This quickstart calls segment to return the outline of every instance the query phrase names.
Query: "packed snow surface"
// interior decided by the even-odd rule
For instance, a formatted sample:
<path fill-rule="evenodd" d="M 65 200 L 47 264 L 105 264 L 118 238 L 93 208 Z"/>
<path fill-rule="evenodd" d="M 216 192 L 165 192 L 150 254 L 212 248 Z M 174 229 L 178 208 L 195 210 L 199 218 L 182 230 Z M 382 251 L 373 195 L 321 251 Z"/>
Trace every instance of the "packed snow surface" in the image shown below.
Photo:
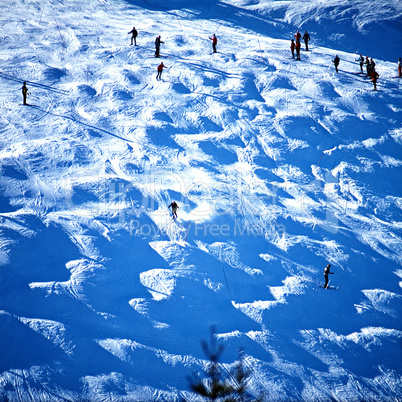
<path fill-rule="evenodd" d="M 221 360 L 222 370 L 229 370 L 243 347 L 246 366 L 253 370 L 247 387 L 250 398 L 269 400 L 396 400 L 402 396 L 402 79 L 397 78 L 396 62 L 402 55 L 402 1 L 374 1 L 159 0 L 2 0 L 1 5 L 0 72 L 0 400 L 30 400 L 195 401 L 202 399 L 190 390 L 188 375 L 204 370 L 208 361 L 199 342 L 209 338 L 211 325 L 215 325 L 217 340 L 225 347 Z M 379 76 L 376 92 L 356 60 L 360 53 L 374 59 Z M 302 42 L 301 61 L 292 59 L 289 46 L 297 30 L 311 34 L 308 53 Z M 330 289 L 323 289 L 323 268 L 331 263 Z M 179 203 L 178 219 L 174 221 L 168 208 L 173 199 Z M 161 59 L 154 58 L 154 39 L 161 34 Z M 22 81 L 27 81 L 29 106 L 22 105 Z M 129 32 L 134 25 L 139 32 L 136 45 L 131 46 Z M 218 52 L 213 54 L 210 37 L 216 32 Z M 167 67 L 157 81 L 156 68 L 161 61 Z M 332 61 L 337 54 L 342 61 L 336 74 Z"/>

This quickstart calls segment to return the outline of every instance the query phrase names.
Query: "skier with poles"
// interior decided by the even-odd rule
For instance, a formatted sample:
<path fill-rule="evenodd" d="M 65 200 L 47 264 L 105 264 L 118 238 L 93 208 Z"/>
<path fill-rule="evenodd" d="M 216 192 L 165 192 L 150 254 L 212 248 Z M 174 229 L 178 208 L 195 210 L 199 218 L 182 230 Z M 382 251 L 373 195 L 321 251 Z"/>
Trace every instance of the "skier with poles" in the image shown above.
<path fill-rule="evenodd" d="M 137 43 L 136 42 L 136 37 L 138 36 L 138 32 L 135 28 L 134 26 L 133 29 L 129 32 L 128 33 L 128 34 L 132 34 L 131 41 L 131 45 L 133 45 L 133 40 L 134 42 L 136 47 Z"/>
<path fill-rule="evenodd" d="M 216 47 L 217 43 L 217 38 L 215 34 L 215 32 L 212 37 L 209 37 L 209 38 L 212 42 L 213 52 L 216 53 L 217 51 Z"/>
<path fill-rule="evenodd" d="M 340 62 L 340 58 L 336 55 L 333 61 L 332 62 L 334 63 L 337 74 L 338 72 L 338 67 Z"/>
<path fill-rule="evenodd" d="M 173 219 L 176 219 L 177 217 L 177 209 L 179 208 L 176 202 L 173 200 L 171 204 L 168 207 L 168 209 L 172 208 L 172 215 Z"/>
<path fill-rule="evenodd" d="M 157 68 L 157 74 L 156 78 L 157 80 L 161 80 L 161 76 L 162 74 L 163 68 L 169 68 L 163 64 L 163 61 Z"/>
<path fill-rule="evenodd" d="M 361 72 L 362 75 L 363 73 L 364 57 L 362 55 L 361 53 L 358 59 L 355 60 L 358 61 L 360 66 Z"/>
<path fill-rule="evenodd" d="M 323 289 L 327 289 L 328 287 L 329 280 L 328 277 L 329 274 L 335 274 L 332 272 L 330 272 L 330 268 L 331 266 L 329 263 L 324 269 L 324 273 L 325 283 L 323 287 L 325 288 Z"/>
<path fill-rule="evenodd" d="M 159 57 L 160 53 L 160 47 L 161 43 L 165 43 L 162 41 L 161 42 L 161 37 L 160 35 L 156 37 L 155 42 L 155 49 L 156 49 L 155 53 L 155 57 Z"/>
<path fill-rule="evenodd" d="M 306 50 L 307 51 L 309 51 L 308 47 L 308 43 L 310 40 L 310 36 L 306 30 L 305 32 L 302 39 L 303 39 L 305 44 Z"/>
<path fill-rule="evenodd" d="M 23 85 L 21 89 L 22 90 L 23 100 L 23 105 L 28 105 L 27 102 L 27 96 L 31 94 L 27 92 L 29 91 L 28 90 L 26 86 L 26 82 L 23 82 Z"/>

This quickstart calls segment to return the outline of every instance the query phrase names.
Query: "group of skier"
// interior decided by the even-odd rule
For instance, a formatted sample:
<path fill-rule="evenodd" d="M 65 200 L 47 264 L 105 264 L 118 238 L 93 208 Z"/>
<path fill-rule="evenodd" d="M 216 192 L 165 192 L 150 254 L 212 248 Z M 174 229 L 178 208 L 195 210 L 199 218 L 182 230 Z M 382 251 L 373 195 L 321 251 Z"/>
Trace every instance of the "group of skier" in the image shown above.
<path fill-rule="evenodd" d="M 361 74 L 364 74 L 363 70 L 363 66 L 366 66 L 366 76 L 371 78 L 374 86 L 374 90 L 377 90 L 377 82 L 379 75 L 375 69 L 375 63 L 373 59 L 368 57 L 365 58 L 360 54 L 359 58 L 355 61 L 358 61 L 360 66 Z M 301 38 L 305 44 L 306 51 L 308 51 L 308 44 L 310 40 L 310 36 L 306 30 L 302 38 L 300 31 L 297 31 L 295 35 L 294 34 L 295 39 L 291 39 L 291 43 L 290 47 L 293 60 L 295 57 L 295 50 L 296 52 L 296 59 L 301 60 L 300 56 L 301 44 Z M 398 71 L 398 77 L 402 79 L 402 67 L 401 58 L 399 58 L 397 63 Z M 340 59 L 337 54 L 332 62 L 334 63 L 335 69 L 337 73 L 339 72 L 338 67 L 340 63 Z"/>

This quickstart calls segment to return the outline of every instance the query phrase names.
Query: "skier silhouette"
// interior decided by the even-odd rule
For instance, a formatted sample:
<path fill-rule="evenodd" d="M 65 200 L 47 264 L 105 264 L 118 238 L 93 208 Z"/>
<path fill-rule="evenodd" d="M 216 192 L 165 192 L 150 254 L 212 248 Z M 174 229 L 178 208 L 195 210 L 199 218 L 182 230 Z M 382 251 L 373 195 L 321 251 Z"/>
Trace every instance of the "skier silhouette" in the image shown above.
<path fill-rule="evenodd" d="M 324 269 L 324 275 L 325 281 L 324 288 L 327 289 L 328 287 L 329 280 L 328 278 L 328 274 L 335 274 L 332 272 L 330 272 L 330 268 L 331 266 L 329 263 Z"/>
<path fill-rule="evenodd" d="M 171 201 L 173 202 L 169 205 L 168 209 L 171 208 L 172 208 L 172 213 L 173 219 L 176 219 L 177 217 L 177 209 L 179 208 L 176 202 L 175 201 Z"/>
<path fill-rule="evenodd" d="M 24 105 L 28 105 L 27 102 L 27 95 L 31 95 L 28 92 L 28 90 L 26 86 L 26 82 L 23 82 L 22 91 L 23 99 L 23 103 Z"/>
<path fill-rule="evenodd" d="M 165 42 L 161 41 L 161 38 L 160 34 L 157 38 L 156 36 L 155 43 L 155 49 L 156 49 L 155 53 L 155 57 L 159 57 L 160 51 L 160 44 Z"/>
<path fill-rule="evenodd" d="M 129 34 L 131 33 L 132 34 L 131 41 L 131 45 L 133 45 L 133 40 L 136 46 L 137 45 L 136 40 L 137 35 L 138 37 L 138 32 L 135 28 L 134 26 L 133 29 L 129 32 L 127 33 Z"/>
<path fill-rule="evenodd" d="M 310 41 L 310 37 L 307 31 L 305 31 L 305 32 L 302 39 L 303 39 L 305 43 L 306 51 L 310 50 L 308 48 L 308 42 Z"/>
<path fill-rule="evenodd" d="M 334 63 L 337 74 L 338 72 L 338 67 L 340 62 L 340 58 L 336 55 L 333 61 L 332 62 Z"/>
<path fill-rule="evenodd" d="M 213 34 L 213 36 L 209 38 L 212 42 L 213 52 L 216 53 L 217 51 L 216 47 L 217 43 L 217 38 L 215 34 Z"/>
<path fill-rule="evenodd" d="M 397 63 L 398 71 L 398 75 L 400 79 L 402 76 L 402 65 L 401 58 L 399 58 Z"/>

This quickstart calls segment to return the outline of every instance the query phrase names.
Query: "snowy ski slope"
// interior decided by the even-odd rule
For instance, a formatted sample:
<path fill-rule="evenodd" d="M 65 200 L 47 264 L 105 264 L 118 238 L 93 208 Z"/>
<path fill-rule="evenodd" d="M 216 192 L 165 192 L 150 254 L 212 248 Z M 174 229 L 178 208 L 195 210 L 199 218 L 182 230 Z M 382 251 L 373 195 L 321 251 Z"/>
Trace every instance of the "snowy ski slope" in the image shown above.
<path fill-rule="evenodd" d="M 396 61 L 402 54 L 402 3 L 398 1 L 297 1 L 232 0 L 218 1 L 98 0 L 3 0 L 1 5 L 0 72 L 0 400 L 149 401 L 201 401 L 190 389 L 186 376 L 206 368 L 207 361 L 199 342 L 209 338 L 210 325 L 216 325 L 218 341 L 225 345 L 221 369 L 230 370 L 240 347 L 244 348 L 246 365 L 253 370 L 248 389 L 250 398 L 262 397 L 266 400 L 399 400 L 402 394 L 402 112 L 401 79 L 397 78 Z M 376 93 L 370 80 L 361 73 L 356 59 L 360 53 L 375 59 L 380 76 Z M 310 52 L 302 45 L 301 62 L 291 59 L 290 40 L 297 30 L 310 32 Z M 323 290 L 323 267 L 332 264 L 331 284 L 337 290 Z M 167 207 L 173 199 L 179 203 L 178 219 L 173 221 Z M 161 59 L 154 58 L 155 36 L 162 35 Z M 22 106 L 21 85 L 27 81 L 29 106 Z M 139 32 L 136 46 L 130 46 L 130 31 L 134 25 Z M 219 52 L 213 55 L 210 37 L 216 31 Z M 161 60 L 167 67 L 157 82 L 156 69 Z M 338 75 L 331 63 L 336 54 L 341 58 Z"/>

